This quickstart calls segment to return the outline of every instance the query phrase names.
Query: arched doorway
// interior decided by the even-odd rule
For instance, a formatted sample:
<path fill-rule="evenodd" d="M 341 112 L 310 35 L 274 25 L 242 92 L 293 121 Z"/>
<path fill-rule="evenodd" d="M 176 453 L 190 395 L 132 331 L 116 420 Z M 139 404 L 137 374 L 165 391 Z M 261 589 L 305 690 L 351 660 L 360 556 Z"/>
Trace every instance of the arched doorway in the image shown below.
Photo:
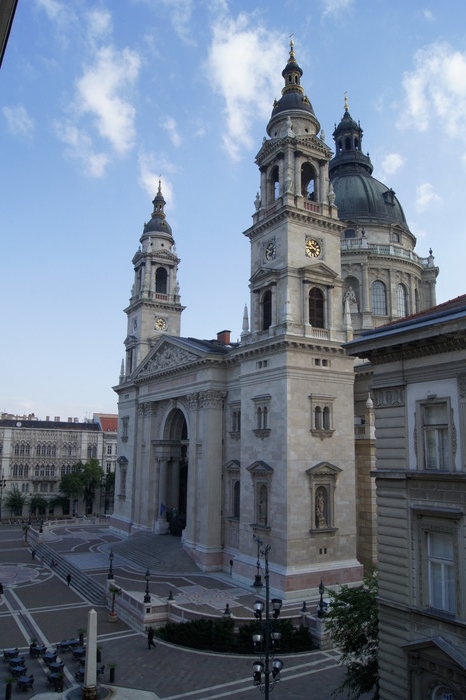
<path fill-rule="evenodd" d="M 169 532 L 174 535 L 181 536 L 182 532 L 186 525 L 187 511 L 188 507 L 187 498 L 188 470 L 188 449 L 189 445 L 187 421 L 183 413 L 178 407 L 170 413 L 166 420 L 164 437 L 170 444 L 169 453 L 166 492 L 167 518 L 169 525 Z"/>

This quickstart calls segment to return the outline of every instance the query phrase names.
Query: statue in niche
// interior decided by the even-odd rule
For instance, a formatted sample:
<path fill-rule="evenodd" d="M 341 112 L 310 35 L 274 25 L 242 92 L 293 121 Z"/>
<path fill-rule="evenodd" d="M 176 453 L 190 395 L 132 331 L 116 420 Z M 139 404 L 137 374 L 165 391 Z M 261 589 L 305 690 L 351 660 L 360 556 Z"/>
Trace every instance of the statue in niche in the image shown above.
<path fill-rule="evenodd" d="M 348 302 L 350 313 L 358 313 L 358 307 L 356 294 L 352 287 L 353 286 L 349 286 L 347 291 L 344 296 L 344 306 L 348 300 Z"/>
<path fill-rule="evenodd" d="M 294 133 L 292 129 L 292 121 L 290 116 L 288 114 L 286 121 L 287 132 L 287 136 L 292 137 L 294 137 Z"/>
<path fill-rule="evenodd" d="M 258 522 L 260 525 L 267 526 L 267 487 L 263 485 L 259 489 L 258 510 Z"/>
<path fill-rule="evenodd" d="M 326 492 L 323 487 L 319 487 L 316 492 L 315 516 L 316 524 L 316 528 L 324 528 L 328 527 L 326 515 Z"/>

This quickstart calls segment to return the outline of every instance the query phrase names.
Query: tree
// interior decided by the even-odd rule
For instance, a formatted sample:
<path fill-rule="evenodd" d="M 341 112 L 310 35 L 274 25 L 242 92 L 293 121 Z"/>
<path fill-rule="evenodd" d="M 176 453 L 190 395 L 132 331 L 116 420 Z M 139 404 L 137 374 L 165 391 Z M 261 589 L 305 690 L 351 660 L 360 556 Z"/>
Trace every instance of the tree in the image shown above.
<path fill-rule="evenodd" d="M 92 459 L 87 463 L 81 466 L 81 475 L 83 486 L 83 492 L 87 510 L 88 513 L 92 513 L 95 494 L 96 490 L 100 485 L 103 472 L 97 459 Z"/>
<path fill-rule="evenodd" d="M 27 504 L 27 497 L 19 492 L 17 489 L 13 489 L 8 492 L 4 499 L 5 507 L 10 511 L 11 516 L 22 516 L 23 507 Z"/>
<path fill-rule="evenodd" d="M 31 496 L 29 503 L 29 510 L 31 515 L 35 515 L 37 514 L 42 515 L 46 514 L 47 509 L 49 505 L 49 501 L 44 497 L 37 494 Z"/>
<path fill-rule="evenodd" d="M 373 692 L 373 700 L 379 700 L 378 653 L 378 608 L 377 599 L 378 585 L 377 572 L 375 571 L 370 575 L 366 576 L 362 585 L 357 587 L 341 586 L 340 591 L 336 592 L 329 591 L 330 602 L 329 609 L 325 616 L 326 628 L 331 632 L 333 642 L 342 654 L 341 660 L 346 669 L 346 678 L 334 692 L 335 696 L 347 690 L 349 699 L 355 700 L 365 693 Z"/>

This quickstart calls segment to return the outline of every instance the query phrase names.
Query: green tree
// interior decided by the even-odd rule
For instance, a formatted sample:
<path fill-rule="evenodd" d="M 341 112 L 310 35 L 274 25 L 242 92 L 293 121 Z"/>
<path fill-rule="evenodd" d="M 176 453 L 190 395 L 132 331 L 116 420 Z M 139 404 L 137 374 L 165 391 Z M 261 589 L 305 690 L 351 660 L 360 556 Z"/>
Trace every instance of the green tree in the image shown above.
<path fill-rule="evenodd" d="M 97 459 L 92 459 L 84 465 L 81 465 L 81 475 L 83 486 L 83 493 L 87 512 L 92 514 L 93 508 L 93 504 L 96 489 L 100 486 L 103 472 Z"/>
<path fill-rule="evenodd" d="M 372 700 L 379 700 L 378 653 L 378 609 L 377 598 L 378 586 L 377 571 L 370 575 L 366 576 L 362 585 L 357 587 L 341 586 L 339 592 L 329 591 L 330 603 L 329 609 L 325 616 L 326 627 L 331 633 L 334 644 L 342 654 L 341 660 L 346 669 L 346 678 L 333 694 L 335 696 L 347 690 L 347 698 L 355 700 L 365 693 L 373 692 Z"/>
<path fill-rule="evenodd" d="M 27 497 L 19 492 L 17 489 L 11 489 L 7 494 L 4 499 L 4 503 L 6 508 L 10 511 L 11 516 L 22 516 L 23 507 L 27 504 Z"/>
<path fill-rule="evenodd" d="M 83 493 L 83 485 L 81 477 L 79 471 L 74 471 L 69 474 L 65 474 L 62 478 L 60 482 L 59 488 L 61 493 L 67 498 L 71 500 L 78 499 L 82 497 Z"/>
<path fill-rule="evenodd" d="M 29 503 L 29 512 L 33 515 L 37 514 L 42 515 L 46 514 L 47 509 L 49 504 L 48 500 L 44 497 L 37 494 L 31 496 Z"/>

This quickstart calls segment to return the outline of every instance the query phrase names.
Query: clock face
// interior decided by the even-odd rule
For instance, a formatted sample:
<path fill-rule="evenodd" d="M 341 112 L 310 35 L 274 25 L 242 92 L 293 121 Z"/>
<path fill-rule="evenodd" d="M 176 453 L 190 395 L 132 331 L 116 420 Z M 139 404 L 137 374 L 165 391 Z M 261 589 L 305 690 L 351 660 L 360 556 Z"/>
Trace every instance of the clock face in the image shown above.
<path fill-rule="evenodd" d="M 158 317 L 160 318 L 156 318 L 155 323 L 155 329 L 161 331 L 166 329 L 167 325 L 165 319 Z"/>
<path fill-rule="evenodd" d="M 318 257 L 321 253 L 321 247 L 319 242 L 314 239 L 310 239 L 306 241 L 306 255 L 313 258 Z"/>
<path fill-rule="evenodd" d="M 270 241 L 266 246 L 265 251 L 265 257 L 267 261 L 269 261 L 275 259 L 276 255 L 276 246 L 274 241 Z"/>

